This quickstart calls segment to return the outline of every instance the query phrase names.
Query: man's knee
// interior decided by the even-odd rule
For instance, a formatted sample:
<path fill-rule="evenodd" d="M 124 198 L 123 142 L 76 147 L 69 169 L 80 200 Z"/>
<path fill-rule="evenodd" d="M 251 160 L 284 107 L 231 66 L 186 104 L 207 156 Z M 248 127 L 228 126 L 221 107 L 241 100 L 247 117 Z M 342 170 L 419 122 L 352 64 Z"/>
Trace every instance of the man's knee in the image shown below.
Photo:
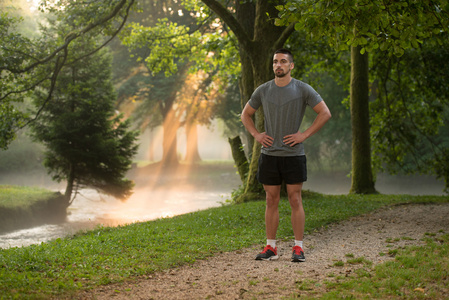
<path fill-rule="evenodd" d="M 280 196 L 273 195 L 271 194 L 267 194 L 266 197 L 266 206 L 270 208 L 279 206 L 278 205 L 280 200 Z"/>
<path fill-rule="evenodd" d="M 302 207 L 302 202 L 300 197 L 292 197 L 294 198 L 289 198 L 289 201 L 291 208 L 295 210 L 296 209 L 301 209 Z"/>

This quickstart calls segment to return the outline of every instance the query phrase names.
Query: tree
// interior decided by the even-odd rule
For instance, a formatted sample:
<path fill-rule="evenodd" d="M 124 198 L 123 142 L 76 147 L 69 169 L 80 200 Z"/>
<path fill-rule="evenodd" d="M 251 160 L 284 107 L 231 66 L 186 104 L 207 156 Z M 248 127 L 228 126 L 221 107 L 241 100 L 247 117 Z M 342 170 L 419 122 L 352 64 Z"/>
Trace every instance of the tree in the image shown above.
<path fill-rule="evenodd" d="M 314 39 L 327 38 L 330 44 L 340 51 L 351 48 L 351 116 L 353 135 L 352 156 L 352 176 L 351 193 L 375 193 L 371 164 L 371 154 L 369 124 L 369 108 L 368 53 L 374 51 L 386 51 L 391 55 L 403 56 L 405 49 L 417 48 L 423 40 L 432 36 L 437 36 L 448 29 L 449 20 L 447 3 L 440 1 L 423 2 L 419 1 L 367 1 L 363 0 L 345 1 L 309 1 L 289 1 L 286 5 L 277 7 L 281 12 L 277 24 L 282 25 L 296 22 L 295 29 L 306 29 Z"/>
<path fill-rule="evenodd" d="M 36 107 L 41 107 L 40 117 L 31 124 L 34 138 L 46 145 L 45 159 L 44 164 L 55 181 L 67 181 L 64 197 L 66 208 L 70 205 L 79 189 L 88 187 L 124 200 L 131 194 L 133 183 L 124 177 L 131 166 L 132 158 L 137 150 L 136 140 L 137 132 L 128 131 L 130 125 L 129 120 L 121 122 L 121 115 L 115 115 L 114 104 L 116 98 L 111 80 L 111 69 L 109 56 L 103 50 L 79 59 L 68 56 L 67 61 L 61 70 L 53 88 L 52 97 L 49 104 L 45 105 L 46 97 L 44 92 L 39 93 L 42 97 L 35 97 Z M 90 41 L 73 42 L 69 49 L 78 55 L 89 53 L 98 46 Z"/>
<path fill-rule="evenodd" d="M 127 46 L 140 64 L 140 70 L 145 70 L 146 76 L 140 78 L 136 90 L 129 90 L 125 97 L 138 103 L 134 112 L 141 127 L 151 129 L 159 125 L 163 126 L 163 155 L 161 165 L 178 165 L 177 140 L 177 132 L 179 127 L 186 126 L 186 134 L 194 133 L 191 114 L 186 114 L 185 110 L 186 106 L 182 102 L 191 102 L 185 92 L 179 92 L 184 89 L 184 84 L 188 77 L 190 62 L 180 59 L 170 60 L 172 53 L 183 47 L 188 40 L 180 41 L 178 37 L 184 34 L 185 24 L 192 23 L 192 15 L 182 12 L 182 7 L 178 1 L 164 0 L 152 4 L 142 1 L 142 13 L 133 17 L 136 22 L 132 22 L 122 36 L 123 44 Z M 137 79 L 136 76 L 128 77 L 127 82 Z M 187 141 L 193 142 L 192 135 L 189 135 Z M 190 146 L 188 155 L 192 158 L 190 150 L 195 149 Z M 182 119 L 190 115 L 190 121 Z M 179 23 L 183 25 L 178 26 L 174 25 Z M 165 47 L 160 45 L 170 45 Z M 164 65 L 164 69 L 159 66 Z M 149 58 L 151 56 L 154 61 Z"/>
<path fill-rule="evenodd" d="M 30 117 L 23 112 L 19 111 L 13 106 L 14 102 L 21 102 L 24 97 L 28 96 L 42 85 L 47 85 L 47 97 L 42 106 L 50 101 L 55 84 L 60 71 L 66 62 L 70 44 L 77 39 L 102 36 L 110 36 L 89 53 L 82 54 L 89 55 L 104 47 L 123 28 L 135 0 L 114 0 L 105 2 L 98 0 L 86 2 L 80 2 L 65 0 L 43 0 L 38 8 L 43 12 L 48 12 L 60 21 L 71 25 L 71 31 L 63 38 L 43 35 L 39 35 L 33 38 L 29 38 L 17 32 L 13 26 L 17 23 L 17 19 L 10 17 L 2 11 L 0 15 L 0 66 L 0 105 L 1 109 L 0 116 L 0 147 L 7 148 L 8 144 L 15 138 L 15 132 L 30 123 L 39 116 L 39 108 L 36 115 Z"/>
<path fill-rule="evenodd" d="M 174 58 L 186 59 L 187 57 L 197 65 L 207 69 L 207 64 L 218 69 L 218 75 L 236 70 L 240 71 L 239 81 L 242 107 L 246 104 L 255 88 L 273 77 L 271 65 L 272 57 L 275 50 L 282 47 L 289 36 L 294 30 L 293 24 L 286 27 L 275 26 L 273 17 L 277 15 L 276 5 L 283 4 L 285 1 L 226 1 L 204 0 L 200 1 L 183 1 L 184 5 L 189 11 L 196 12 L 196 20 L 202 30 L 193 30 L 187 27 L 180 27 L 170 23 L 163 23 L 164 27 L 159 29 L 173 28 L 170 39 L 176 38 L 176 47 L 169 43 L 162 43 L 168 39 L 161 38 L 155 39 L 158 43 L 156 52 L 154 46 L 146 59 L 147 63 L 154 62 L 160 62 L 155 65 L 163 67 L 170 72 L 175 72 Z M 260 145 L 255 144 L 252 150 L 250 169 L 245 186 L 245 195 L 238 201 L 244 201 L 251 198 L 255 193 L 258 198 L 263 189 L 256 179 L 257 162 L 260 151 Z M 234 64 L 219 65 L 231 57 L 223 55 L 224 50 L 230 49 L 227 45 L 233 45 L 233 53 L 239 53 L 239 68 L 234 68 Z M 143 42 L 147 41 L 151 35 L 145 28 L 134 26 L 135 38 Z M 261 131 L 263 127 L 263 112 L 258 112 L 256 118 L 257 126 Z M 205 59 L 211 53 L 215 53 L 209 60 Z M 210 30 L 217 27 L 221 30 Z M 185 34 L 178 34 L 181 30 Z M 218 46 L 224 45 L 223 49 Z M 147 33 L 139 34 L 146 31 Z"/>
<path fill-rule="evenodd" d="M 211 0 L 202 0 L 230 29 L 238 42 L 241 67 L 240 87 L 241 91 L 242 107 L 246 104 L 255 88 L 273 77 L 272 68 L 272 56 L 275 50 L 282 47 L 294 29 L 293 24 L 286 24 L 286 27 L 275 26 L 273 17 L 277 15 L 276 5 L 284 4 L 284 1 L 235 1 L 233 6 L 228 7 L 219 1 Z M 260 144 L 254 143 L 247 180 L 244 193 L 238 202 L 245 201 L 254 197 L 254 193 L 258 197 L 262 190 L 261 186 L 257 181 L 256 177 L 258 156 L 260 156 Z M 263 131 L 263 112 L 259 109 L 256 115 L 256 126 L 258 130 Z"/>

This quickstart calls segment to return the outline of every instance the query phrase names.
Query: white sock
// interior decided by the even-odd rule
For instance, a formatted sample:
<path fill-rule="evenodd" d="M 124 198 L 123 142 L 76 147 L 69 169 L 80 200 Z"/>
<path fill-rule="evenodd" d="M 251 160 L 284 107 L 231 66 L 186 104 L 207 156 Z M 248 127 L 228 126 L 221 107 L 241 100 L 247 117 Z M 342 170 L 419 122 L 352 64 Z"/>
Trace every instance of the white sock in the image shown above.
<path fill-rule="evenodd" d="M 303 241 L 295 240 L 295 246 L 301 246 L 299 247 L 303 248 Z"/>
<path fill-rule="evenodd" d="M 267 239 L 267 245 L 269 245 L 274 249 L 276 246 L 276 240 L 271 239 Z"/>

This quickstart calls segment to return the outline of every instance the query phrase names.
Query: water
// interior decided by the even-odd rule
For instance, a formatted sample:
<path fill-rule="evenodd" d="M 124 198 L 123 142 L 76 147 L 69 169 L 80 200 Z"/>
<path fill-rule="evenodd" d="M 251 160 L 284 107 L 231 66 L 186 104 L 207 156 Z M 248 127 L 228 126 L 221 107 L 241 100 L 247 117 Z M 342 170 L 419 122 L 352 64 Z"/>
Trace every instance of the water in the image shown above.
<path fill-rule="evenodd" d="M 23 230 L 19 230 L 0 235 L 0 248 L 26 246 L 72 235 L 82 230 L 92 229 L 100 225 L 105 226 L 115 226 L 169 217 L 219 206 L 230 197 L 231 192 L 240 185 L 239 178 L 233 167 L 229 165 L 205 170 L 193 174 L 186 171 L 162 176 L 154 170 L 139 175 L 134 193 L 128 201 L 122 202 L 110 197 L 104 197 L 91 190 L 84 190 L 69 208 L 66 222 L 59 224 L 50 224 Z M 444 183 L 427 176 L 403 177 L 383 175 L 379 175 L 377 179 L 376 188 L 379 192 L 387 194 L 436 195 L 444 195 L 443 190 Z M 309 180 L 304 184 L 304 188 L 326 194 L 348 194 L 350 187 L 350 179 L 343 174 L 321 174 L 309 172 Z M 24 185 L 32 185 L 29 176 Z M 12 183 L 1 179 L 0 184 Z M 53 186 L 53 188 L 61 188 L 61 186 Z M 39 178 L 40 183 L 44 180 Z"/>
<path fill-rule="evenodd" d="M 167 191 L 158 190 L 154 191 L 138 190 L 134 194 L 127 202 L 121 202 L 113 198 L 101 197 L 94 191 L 87 190 L 82 192 L 86 196 L 78 197 L 68 209 L 68 216 L 66 222 L 59 224 L 49 224 L 28 229 L 19 230 L 0 235 L 0 248 L 19 247 L 43 242 L 72 235 L 81 230 L 92 229 L 99 225 L 106 226 L 115 226 L 169 217 L 218 206 L 223 202 L 230 197 L 230 193 L 219 191 L 195 190 L 191 187 L 182 187 L 175 190 Z"/>

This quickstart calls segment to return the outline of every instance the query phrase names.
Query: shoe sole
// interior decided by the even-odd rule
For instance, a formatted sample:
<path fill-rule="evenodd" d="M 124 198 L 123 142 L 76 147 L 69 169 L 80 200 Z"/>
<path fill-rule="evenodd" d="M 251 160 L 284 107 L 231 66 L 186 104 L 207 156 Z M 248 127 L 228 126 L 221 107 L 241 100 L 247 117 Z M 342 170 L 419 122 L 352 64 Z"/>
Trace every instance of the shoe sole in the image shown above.
<path fill-rule="evenodd" d="M 280 257 L 277 255 L 276 256 L 272 256 L 268 258 L 256 258 L 256 260 L 260 260 L 267 261 L 276 260 Z"/>
<path fill-rule="evenodd" d="M 290 261 L 295 262 L 304 262 L 307 260 L 303 259 L 293 259 Z"/>

